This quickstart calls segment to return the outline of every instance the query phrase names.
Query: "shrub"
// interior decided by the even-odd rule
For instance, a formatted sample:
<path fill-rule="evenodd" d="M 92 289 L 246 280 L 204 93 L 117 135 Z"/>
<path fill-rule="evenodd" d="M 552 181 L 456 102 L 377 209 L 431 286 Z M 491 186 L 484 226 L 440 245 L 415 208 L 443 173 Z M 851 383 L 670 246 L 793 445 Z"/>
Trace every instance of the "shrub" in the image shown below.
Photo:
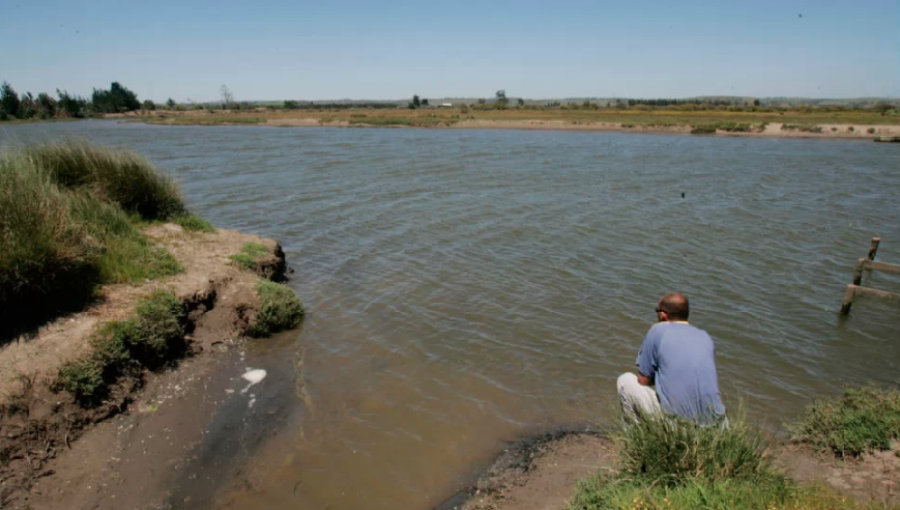
<path fill-rule="evenodd" d="M 26 155 L 47 171 L 60 186 L 73 189 L 85 188 L 92 189 L 104 199 L 117 203 L 127 212 L 139 214 L 144 220 L 167 219 L 183 214 L 185 210 L 183 201 L 176 185 L 146 160 L 129 150 L 99 147 L 88 142 L 78 141 L 68 141 L 63 143 L 51 143 L 30 147 L 25 150 Z"/>
<path fill-rule="evenodd" d="M 876 133 L 876 129 L 873 127 L 869 127 L 867 131 L 868 134 L 874 134 Z"/>
<path fill-rule="evenodd" d="M 703 135 L 708 134 L 715 134 L 717 130 L 715 126 L 705 125 L 695 126 L 691 129 L 691 134 Z"/>
<path fill-rule="evenodd" d="M 805 414 L 799 421 L 788 426 L 795 441 L 807 443 L 817 449 L 825 451 L 829 450 L 842 457 L 849 455 L 858 456 L 872 450 L 886 450 L 890 448 L 891 441 L 900 439 L 900 390 L 894 389 L 883 390 L 873 386 L 867 386 L 860 388 L 848 388 L 842 396 L 815 400 L 807 409 Z"/>
<path fill-rule="evenodd" d="M 134 358 L 143 364 L 153 368 L 171 358 L 173 353 L 179 350 L 182 345 L 185 332 L 184 323 L 186 316 L 182 303 L 172 294 L 166 291 L 158 291 L 138 302 L 136 310 L 136 326 L 131 329 L 132 334 L 125 339 L 125 343 Z"/>
<path fill-rule="evenodd" d="M 60 367 L 54 387 L 56 391 L 64 390 L 72 393 L 76 400 L 85 406 L 99 402 L 108 395 L 109 388 L 103 377 L 103 368 L 93 358 L 87 358 L 67 362 Z"/>
<path fill-rule="evenodd" d="M 261 304 L 255 323 L 248 328 L 248 335 L 255 337 L 266 337 L 283 330 L 295 328 L 299 325 L 304 315 L 304 309 L 300 298 L 287 286 L 263 279 L 255 288 Z"/>

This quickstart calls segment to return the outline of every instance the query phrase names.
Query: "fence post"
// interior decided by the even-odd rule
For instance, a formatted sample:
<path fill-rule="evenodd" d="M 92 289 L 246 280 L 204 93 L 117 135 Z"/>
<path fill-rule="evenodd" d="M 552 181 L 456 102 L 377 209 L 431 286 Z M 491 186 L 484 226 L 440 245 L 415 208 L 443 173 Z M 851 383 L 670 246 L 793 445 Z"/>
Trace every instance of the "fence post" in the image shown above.
<path fill-rule="evenodd" d="M 881 237 L 874 237 L 871 241 L 870 249 L 868 255 L 868 260 L 874 260 L 878 248 L 880 243 Z"/>

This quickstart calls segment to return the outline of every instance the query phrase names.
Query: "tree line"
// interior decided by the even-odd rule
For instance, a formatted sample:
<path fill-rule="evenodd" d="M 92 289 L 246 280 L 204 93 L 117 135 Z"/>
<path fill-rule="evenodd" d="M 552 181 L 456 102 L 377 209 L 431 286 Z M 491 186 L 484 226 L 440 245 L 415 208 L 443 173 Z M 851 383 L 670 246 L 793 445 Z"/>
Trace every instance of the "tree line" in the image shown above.
<path fill-rule="evenodd" d="M 11 84 L 5 81 L 0 86 L 0 120 L 25 119 L 39 118 L 43 119 L 62 118 L 86 118 L 97 114 L 114 113 L 122 113 L 142 109 L 156 109 L 152 101 L 140 103 L 136 94 L 118 82 L 113 82 L 109 89 L 94 89 L 90 98 L 74 95 L 60 89 L 56 89 L 56 97 L 44 92 L 35 96 L 30 92 L 18 94 Z"/>

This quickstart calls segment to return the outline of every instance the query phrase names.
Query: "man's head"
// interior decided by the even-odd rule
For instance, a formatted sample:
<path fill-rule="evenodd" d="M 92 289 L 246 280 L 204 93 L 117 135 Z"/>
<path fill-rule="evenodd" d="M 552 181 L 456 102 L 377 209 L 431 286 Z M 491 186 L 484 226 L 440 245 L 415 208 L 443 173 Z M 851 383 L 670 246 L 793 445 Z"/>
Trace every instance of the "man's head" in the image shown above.
<path fill-rule="evenodd" d="M 687 321 L 689 316 L 689 305 L 688 300 L 682 293 L 670 293 L 661 297 L 656 310 L 659 322 L 676 321 Z"/>

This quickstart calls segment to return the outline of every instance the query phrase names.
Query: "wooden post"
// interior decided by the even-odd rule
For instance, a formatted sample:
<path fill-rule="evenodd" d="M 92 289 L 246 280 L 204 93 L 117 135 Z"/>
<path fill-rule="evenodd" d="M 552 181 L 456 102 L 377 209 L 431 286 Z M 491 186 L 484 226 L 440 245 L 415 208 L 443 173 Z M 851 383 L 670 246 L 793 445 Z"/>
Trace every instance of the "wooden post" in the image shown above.
<path fill-rule="evenodd" d="M 855 293 L 856 285 L 847 285 L 847 287 L 843 300 L 840 312 L 840 315 L 846 315 L 849 313 Z"/>
<path fill-rule="evenodd" d="M 861 285 L 862 273 L 867 259 L 860 258 L 855 267 L 854 275 L 852 284 L 857 286 Z"/>
<path fill-rule="evenodd" d="M 868 260 L 874 260 L 878 248 L 880 243 L 881 237 L 874 237 L 871 241 L 870 249 L 868 255 Z"/>

